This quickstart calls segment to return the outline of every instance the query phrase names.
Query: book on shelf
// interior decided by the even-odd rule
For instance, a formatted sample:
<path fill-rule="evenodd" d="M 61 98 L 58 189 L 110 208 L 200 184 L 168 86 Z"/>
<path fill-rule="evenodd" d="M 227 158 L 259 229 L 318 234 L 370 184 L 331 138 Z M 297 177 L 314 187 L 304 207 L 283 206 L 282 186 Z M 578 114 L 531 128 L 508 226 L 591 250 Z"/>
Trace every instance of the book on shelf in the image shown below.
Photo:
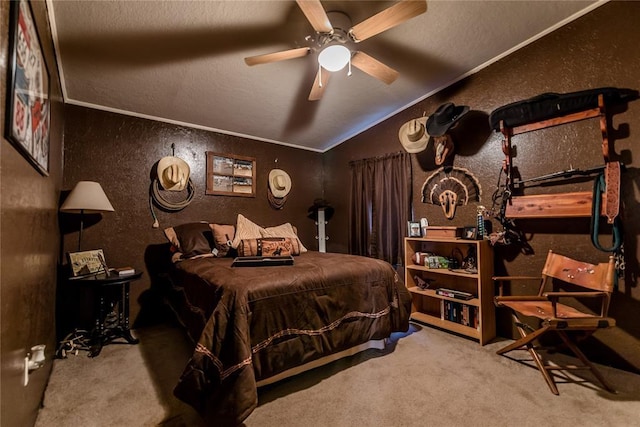
<path fill-rule="evenodd" d="M 117 268 L 113 269 L 114 273 L 115 273 L 120 276 L 135 274 L 135 269 L 131 267 L 119 267 L 121 268 Z"/>
<path fill-rule="evenodd" d="M 472 327 L 477 329 L 479 325 L 478 314 L 478 307 L 458 302 L 446 300 L 440 300 L 440 314 L 441 320 L 445 320 L 457 323 L 466 326 Z"/>
<path fill-rule="evenodd" d="M 464 300 L 468 300 L 474 298 L 474 295 L 470 293 L 462 291 L 449 289 L 445 288 L 439 288 L 434 291 L 438 295 Z"/>

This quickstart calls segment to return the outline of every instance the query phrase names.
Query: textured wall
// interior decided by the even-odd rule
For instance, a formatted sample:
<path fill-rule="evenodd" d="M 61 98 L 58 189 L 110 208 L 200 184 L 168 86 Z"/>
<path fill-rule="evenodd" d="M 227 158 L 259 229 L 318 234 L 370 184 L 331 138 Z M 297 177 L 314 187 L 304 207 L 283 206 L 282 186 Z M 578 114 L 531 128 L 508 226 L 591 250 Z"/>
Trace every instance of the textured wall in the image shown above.
<path fill-rule="evenodd" d="M 260 225 L 271 226 L 289 222 L 298 227 L 301 240 L 311 249 L 316 249 L 314 221 L 306 218 L 307 208 L 312 205 L 314 198 L 321 197 L 322 169 L 321 154 L 307 151 L 153 121 L 75 106 L 66 106 L 64 190 L 70 191 L 78 180 L 99 181 L 116 211 L 92 217 L 87 223 L 83 235 L 82 246 L 83 250 L 103 248 L 109 266 L 129 265 L 146 271 L 145 254 L 150 255 L 154 246 L 166 242 L 162 228 L 200 220 L 235 225 L 237 214 L 241 213 Z M 159 229 L 152 228 L 153 221 L 149 207 L 149 190 L 153 170 L 160 159 L 171 154 L 171 143 L 175 144 L 175 154 L 189 163 L 196 193 L 191 203 L 182 211 L 169 213 L 156 209 L 160 225 Z M 206 150 L 255 157 L 257 170 L 257 194 L 255 198 L 205 195 Z M 269 171 L 274 168 L 284 169 L 292 178 L 292 188 L 283 210 L 274 210 L 267 202 L 267 179 Z M 131 307 L 131 320 L 137 319 L 145 299 L 143 295 L 150 285 L 149 274 L 144 274 L 143 279 L 132 284 Z M 77 250 L 78 236 L 71 225 L 64 235 L 64 252 Z"/>
<path fill-rule="evenodd" d="M 32 2 L 35 18 L 50 76 L 51 93 L 50 174 L 45 178 L 3 137 L 0 143 L 0 239 L 0 298 L 2 302 L 0 310 L 1 340 L 1 397 L 0 424 L 4 426 L 28 426 L 34 424 L 51 367 L 51 360 L 56 348 L 55 325 L 56 274 L 60 240 L 57 218 L 58 198 L 62 181 L 62 150 L 63 112 L 59 82 L 44 2 Z M 1 40 L 0 49 L 0 84 L 2 88 L 0 101 L 2 136 L 5 128 L 6 80 L 9 59 L 8 40 L 9 2 L 3 1 L 0 5 Z M 27 387 L 23 387 L 24 358 L 32 346 L 41 343 L 47 344 L 46 353 L 48 361 L 44 367 L 32 373 Z"/>
<path fill-rule="evenodd" d="M 401 125 L 410 119 L 432 113 L 443 101 L 470 106 L 472 110 L 456 130 L 452 131 L 456 146 L 455 166 L 466 168 L 479 179 L 483 191 L 481 203 L 489 208 L 503 158 L 500 136 L 489 129 L 487 115 L 497 107 L 546 92 L 569 92 L 607 86 L 640 89 L 640 59 L 636 45 L 640 37 L 640 2 L 611 2 L 430 98 L 415 105 L 325 154 L 325 196 L 336 208 L 336 215 L 329 226 L 329 234 L 336 237 L 329 241 L 330 251 L 347 252 L 348 203 L 349 161 L 402 150 L 397 134 Z M 595 335 L 612 352 L 604 350 L 600 361 L 640 371 L 640 324 L 636 321 L 640 305 L 640 292 L 638 288 L 640 216 L 638 210 L 640 177 L 637 154 L 640 149 L 640 100 L 628 104 L 628 111 L 618 112 L 613 116 L 615 157 L 628 165 L 622 184 L 625 233 L 626 276 L 612 302 L 611 313 L 618 321 L 618 327 Z M 603 164 L 598 119 L 586 121 L 513 137 L 517 154 L 514 161 L 524 179 L 573 167 L 582 168 Z M 538 275 L 549 249 L 593 262 L 605 260 L 608 254 L 596 250 L 589 240 L 589 219 L 555 220 L 520 220 L 519 225 L 526 232 L 534 255 L 524 255 L 513 247 L 496 248 L 497 271 L 515 274 Z M 460 207 L 453 221 L 446 220 L 439 206 L 421 203 L 422 186 L 435 167 L 428 149 L 413 157 L 414 218 L 427 217 L 432 225 L 475 225 L 476 204 Z M 529 189 L 526 194 L 591 190 L 593 185 L 586 183 Z M 504 335 L 510 333 L 510 318 L 501 316 L 497 330 Z M 610 235 L 602 234 L 602 246 L 610 246 Z M 502 228 L 494 221 L 494 229 Z"/>
<path fill-rule="evenodd" d="M 54 331 L 56 267 L 60 254 L 77 248 L 77 233 L 66 231 L 60 248 L 57 215 L 59 190 L 69 191 L 79 179 L 100 181 L 116 210 L 88 221 L 82 247 L 104 249 L 111 265 L 132 265 L 147 272 L 146 258 L 151 248 L 165 242 L 160 230 L 152 229 L 147 197 L 152 167 L 161 157 L 171 154 L 171 143 L 176 143 L 176 154 L 189 162 L 197 189 L 194 202 L 181 213 L 158 213 L 161 227 L 198 220 L 233 223 L 238 211 L 266 226 L 289 221 L 297 225 L 304 243 L 314 248 L 314 224 L 305 215 L 314 198 L 324 195 L 337 210 L 327 229 L 330 251 L 347 252 L 348 161 L 402 150 L 397 138 L 397 128 L 410 119 L 433 111 L 446 100 L 468 105 L 474 110 L 454 135 L 458 146 L 454 165 L 467 168 L 482 182 L 483 203 L 488 205 L 502 159 L 498 136 L 490 132 L 486 123 L 487 114 L 500 105 L 549 91 L 565 92 L 601 86 L 640 88 L 640 57 L 637 48 L 640 2 L 612 2 L 462 82 L 414 106 L 324 155 L 315 153 L 72 106 L 62 109 L 44 3 L 33 2 L 52 82 L 51 176 L 41 177 L 4 138 L 0 145 L 1 179 L 1 322 L 2 334 L 1 425 L 32 425 L 51 365 L 35 373 L 28 387 L 21 386 L 21 361 L 30 345 L 45 341 L 50 357 L 56 344 Z M 634 102 L 627 111 L 614 116 L 614 126 L 621 131 L 615 143 L 616 152 L 628 166 L 623 182 L 627 274 L 613 300 L 611 313 L 618 319 L 618 328 L 595 336 L 613 351 L 602 351 L 599 361 L 638 370 L 640 326 L 634 317 L 640 308 L 638 285 L 638 206 L 640 179 L 633 151 L 638 149 L 640 122 L 640 101 Z M 515 162 L 525 177 L 575 167 L 591 166 L 600 163 L 598 127 L 591 120 L 513 139 L 519 150 Z M 590 260 L 601 260 L 604 254 L 593 249 L 588 238 L 588 221 L 539 221 L 520 224 L 528 232 L 535 255 L 526 256 L 506 247 L 498 249 L 498 267 L 510 273 L 537 274 L 548 247 Z M 258 196 L 252 199 L 204 195 L 204 152 L 208 150 L 253 156 L 258 160 Z M 420 189 L 433 168 L 425 152 L 414 157 L 414 191 L 415 217 L 427 216 L 433 225 L 465 225 L 474 223 L 475 206 L 461 207 L 454 221 L 446 221 L 437 207 L 420 203 Z M 294 182 L 285 210 L 273 211 L 266 202 L 266 176 L 272 167 L 287 169 Z M 8 2 L 0 2 L 0 19 L 3 37 L 0 47 L 0 82 L 4 106 L 6 87 Z M 139 319 L 150 284 L 147 273 L 132 289 L 132 319 Z M 65 127 L 65 170 L 62 182 L 62 119 L 69 120 Z M 570 191 L 572 186 L 552 190 Z"/>

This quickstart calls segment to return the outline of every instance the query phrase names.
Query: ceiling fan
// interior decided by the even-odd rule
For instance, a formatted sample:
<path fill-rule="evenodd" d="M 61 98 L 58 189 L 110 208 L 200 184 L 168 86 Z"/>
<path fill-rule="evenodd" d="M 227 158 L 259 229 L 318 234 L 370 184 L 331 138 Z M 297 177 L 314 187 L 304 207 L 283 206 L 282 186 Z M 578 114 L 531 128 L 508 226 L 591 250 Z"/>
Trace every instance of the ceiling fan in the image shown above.
<path fill-rule="evenodd" d="M 249 57 L 245 58 L 245 63 L 250 66 L 297 58 L 306 56 L 313 51 L 319 50 L 318 60 L 319 65 L 315 80 L 308 98 L 311 101 L 319 100 L 322 96 L 330 76 L 330 72 L 338 71 L 349 65 L 348 75 L 351 75 L 351 65 L 387 84 L 391 84 L 398 77 L 399 73 L 376 59 L 361 51 L 352 52 L 346 45 L 360 42 L 398 25 L 425 12 L 427 8 L 426 0 L 404 0 L 351 27 L 351 21 L 346 14 L 339 12 L 325 12 L 320 0 L 295 0 L 317 34 L 317 38 L 306 37 L 316 43 L 316 47 L 304 47 Z"/>

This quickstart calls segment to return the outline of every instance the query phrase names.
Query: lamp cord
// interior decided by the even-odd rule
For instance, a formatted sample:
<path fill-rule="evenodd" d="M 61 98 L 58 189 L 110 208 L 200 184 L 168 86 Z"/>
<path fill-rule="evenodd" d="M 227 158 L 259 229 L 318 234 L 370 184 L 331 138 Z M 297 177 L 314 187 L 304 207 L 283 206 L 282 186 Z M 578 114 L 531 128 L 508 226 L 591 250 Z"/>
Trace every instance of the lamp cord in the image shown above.
<path fill-rule="evenodd" d="M 151 185 L 149 201 L 150 210 L 154 221 L 152 228 L 158 228 L 159 224 L 153 205 L 154 203 L 164 210 L 172 212 L 179 211 L 185 208 L 192 200 L 195 194 L 195 186 L 190 177 L 187 184 L 187 195 L 184 200 L 177 202 L 173 202 L 166 199 L 162 196 L 158 179 L 154 179 Z"/>

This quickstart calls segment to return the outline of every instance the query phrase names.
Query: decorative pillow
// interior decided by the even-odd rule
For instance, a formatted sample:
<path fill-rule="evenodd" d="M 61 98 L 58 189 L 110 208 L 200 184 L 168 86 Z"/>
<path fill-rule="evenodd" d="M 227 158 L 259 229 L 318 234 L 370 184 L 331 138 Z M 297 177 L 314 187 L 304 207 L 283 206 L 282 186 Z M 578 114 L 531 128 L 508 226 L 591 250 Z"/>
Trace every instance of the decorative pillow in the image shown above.
<path fill-rule="evenodd" d="M 263 237 L 262 232 L 263 228 L 249 220 L 241 214 L 238 214 L 237 218 L 236 231 L 231 246 L 232 248 L 237 249 L 242 239 L 255 239 Z"/>
<path fill-rule="evenodd" d="M 231 246 L 235 233 L 235 227 L 232 225 L 208 224 L 213 232 L 213 235 L 215 248 L 214 252 L 216 257 L 234 256 Z"/>
<path fill-rule="evenodd" d="M 182 253 L 182 259 L 188 259 L 196 256 L 207 255 L 212 256 L 211 252 L 214 245 L 213 233 L 208 223 L 204 222 L 198 223 L 187 223 L 174 227 L 170 227 L 164 230 L 165 235 L 170 242 L 174 245 L 178 252 Z"/>
<path fill-rule="evenodd" d="M 286 223 L 281 225 L 273 227 L 269 227 L 262 229 L 262 237 L 288 237 L 298 242 L 300 254 L 308 251 L 307 250 L 297 236 L 297 234 L 293 227 L 290 223 Z"/>
<path fill-rule="evenodd" d="M 269 238 L 247 239 L 242 239 L 238 247 L 238 256 L 242 257 L 251 256 L 282 256 L 299 255 L 299 249 L 297 246 L 297 242 L 289 238 L 279 237 L 267 237 Z"/>
<path fill-rule="evenodd" d="M 169 241 L 172 245 L 172 252 L 175 252 L 180 250 L 179 248 L 180 244 L 179 240 L 175 231 L 173 227 L 169 227 L 169 228 L 164 229 L 164 232 L 165 236 Z"/>

